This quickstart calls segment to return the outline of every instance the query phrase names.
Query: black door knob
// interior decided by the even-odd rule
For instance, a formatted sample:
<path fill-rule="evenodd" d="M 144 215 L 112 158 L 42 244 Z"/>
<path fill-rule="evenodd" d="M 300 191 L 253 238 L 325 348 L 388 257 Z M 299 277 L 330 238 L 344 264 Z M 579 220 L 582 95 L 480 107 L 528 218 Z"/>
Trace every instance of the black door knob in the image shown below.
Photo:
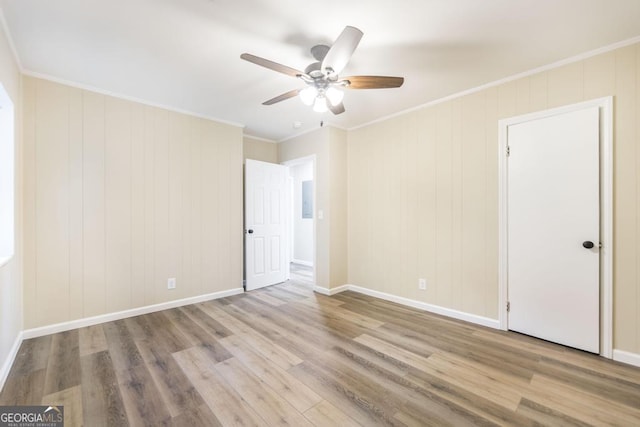
<path fill-rule="evenodd" d="M 589 249 L 593 248 L 595 246 L 593 242 L 589 241 L 586 241 L 582 243 L 582 245 L 583 247 Z"/>
<path fill-rule="evenodd" d="M 253 229 L 249 229 L 246 231 L 250 234 L 253 234 L 254 230 Z"/>

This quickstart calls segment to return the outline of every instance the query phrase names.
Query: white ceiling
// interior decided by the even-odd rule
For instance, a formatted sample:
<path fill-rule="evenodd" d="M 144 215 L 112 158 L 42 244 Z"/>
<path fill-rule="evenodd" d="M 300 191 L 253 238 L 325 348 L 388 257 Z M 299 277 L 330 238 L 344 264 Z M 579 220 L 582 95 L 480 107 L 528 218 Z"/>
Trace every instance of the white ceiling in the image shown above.
<path fill-rule="evenodd" d="M 471 88 L 640 35 L 640 0 L 335 0 L 309 1 L 287 0 L 0 0 L 6 24 L 24 71 L 203 116 L 244 125 L 246 134 L 278 141 L 319 126 L 320 120 L 347 129 Z M 331 44 L 346 25 L 357 26 L 365 35 L 342 75 L 378 75 L 405 76 L 405 85 L 399 89 L 347 91 L 344 102 L 347 112 L 339 116 L 315 113 L 296 97 L 268 107 L 260 103 L 291 89 L 304 87 L 300 81 L 239 59 L 244 51 L 302 70 L 313 61 L 308 49 L 318 43 Z M 296 120 L 304 123 L 299 130 L 291 126 Z"/>

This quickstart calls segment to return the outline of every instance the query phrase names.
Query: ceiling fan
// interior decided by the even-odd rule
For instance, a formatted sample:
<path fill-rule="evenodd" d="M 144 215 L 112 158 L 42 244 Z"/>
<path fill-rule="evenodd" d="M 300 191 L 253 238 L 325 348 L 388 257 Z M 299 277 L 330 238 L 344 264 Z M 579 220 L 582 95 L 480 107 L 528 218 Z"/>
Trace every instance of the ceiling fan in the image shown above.
<path fill-rule="evenodd" d="M 359 76 L 339 77 L 339 73 L 344 69 L 363 36 L 363 32 L 353 26 L 346 26 L 332 46 L 322 45 L 316 45 L 311 48 L 311 54 L 318 61 L 309 65 L 304 72 L 248 53 L 243 53 L 240 57 L 245 60 L 275 71 L 301 79 L 307 86 L 301 89 L 295 89 L 282 94 L 264 102 L 263 105 L 271 105 L 299 95 L 303 102 L 307 105 L 313 105 L 314 111 L 323 112 L 330 110 L 335 114 L 341 114 L 346 110 L 342 102 L 344 94 L 340 89 L 344 88 L 353 89 L 365 89 L 396 88 L 402 86 L 404 77 L 376 76 Z"/>

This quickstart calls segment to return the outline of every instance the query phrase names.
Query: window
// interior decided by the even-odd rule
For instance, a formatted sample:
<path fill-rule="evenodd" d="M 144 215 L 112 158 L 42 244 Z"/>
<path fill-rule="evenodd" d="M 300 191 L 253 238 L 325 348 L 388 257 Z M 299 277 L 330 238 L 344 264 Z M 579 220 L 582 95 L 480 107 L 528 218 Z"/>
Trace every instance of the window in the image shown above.
<path fill-rule="evenodd" d="M 14 189 L 14 173 L 15 167 L 14 144 L 14 107 L 12 102 L 2 84 L 0 82 L 0 267 L 12 258 L 14 254 L 14 240 L 15 236 L 14 215 L 15 198 Z"/>

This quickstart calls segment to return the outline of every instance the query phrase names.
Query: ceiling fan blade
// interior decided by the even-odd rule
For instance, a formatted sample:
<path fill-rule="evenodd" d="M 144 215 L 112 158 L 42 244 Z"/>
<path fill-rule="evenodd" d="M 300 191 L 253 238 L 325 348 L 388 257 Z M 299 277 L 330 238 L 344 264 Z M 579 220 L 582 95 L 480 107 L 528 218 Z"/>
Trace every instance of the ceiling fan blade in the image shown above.
<path fill-rule="evenodd" d="M 356 28 L 351 26 L 347 26 L 338 37 L 327 53 L 323 60 L 321 69 L 325 71 L 329 69 L 335 74 L 339 74 L 347 64 L 360 41 L 363 35 L 363 32 Z"/>
<path fill-rule="evenodd" d="M 301 71 L 295 69 L 272 61 L 247 53 L 243 53 L 240 57 L 244 60 L 281 73 L 295 77 L 297 77 L 301 75 L 305 75 L 305 73 Z"/>
<path fill-rule="evenodd" d="M 404 77 L 377 76 L 351 76 L 339 79 L 342 81 L 348 81 L 349 83 L 346 87 L 350 89 L 368 89 L 391 88 L 397 88 L 402 86 L 404 82 Z"/>
<path fill-rule="evenodd" d="M 337 115 L 345 112 L 345 108 L 343 103 L 341 102 L 335 106 L 334 106 L 329 102 L 327 102 L 327 104 L 329 108 L 334 115 Z"/>
<path fill-rule="evenodd" d="M 282 101 L 297 96 L 300 90 L 301 89 L 295 89 L 285 93 L 263 102 L 263 105 L 271 105 Z"/>

